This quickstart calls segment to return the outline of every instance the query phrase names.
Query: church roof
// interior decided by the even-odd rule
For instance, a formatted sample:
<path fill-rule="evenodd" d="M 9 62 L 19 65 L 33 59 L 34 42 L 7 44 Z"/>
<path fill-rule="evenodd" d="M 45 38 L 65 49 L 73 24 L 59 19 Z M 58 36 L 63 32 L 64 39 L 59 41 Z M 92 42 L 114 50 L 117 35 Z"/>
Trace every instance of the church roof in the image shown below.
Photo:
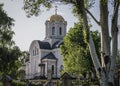
<path fill-rule="evenodd" d="M 59 48 L 60 46 L 63 42 L 64 41 L 57 41 L 53 44 L 52 49 Z"/>
<path fill-rule="evenodd" d="M 51 49 L 51 47 L 49 43 L 48 42 L 40 41 L 38 39 L 38 42 L 41 50 L 42 49 Z"/>
<path fill-rule="evenodd" d="M 52 49 L 59 48 L 59 46 L 64 42 L 62 41 L 56 41 L 52 46 L 52 48 L 49 42 L 41 41 L 37 40 L 39 44 L 41 50 L 42 49 Z"/>
<path fill-rule="evenodd" d="M 44 40 L 45 41 L 35 40 L 32 42 L 37 42 L 39 46 L 40 49 L 45 49 L 49 50 L 57 48 L 61 47 L 59 46 L 64 42 L 62 41 L 56 41 L 51 47 L 50 43 Z"/>
<path fill-rule="evenodd" d="M 53 53 L 51 51 L 50 53 L 43 57 L 42 59 L 55 59 L 56 60 L 57 59 Z"/>
<path fill-rule="evenodd" d="M 55 14 L 56 15 L 52 15 L 49 19 L 48 17 L 48 21 L 59 21 L 57 22 L 65 21 L 63 17 L 61 15 Z"/>

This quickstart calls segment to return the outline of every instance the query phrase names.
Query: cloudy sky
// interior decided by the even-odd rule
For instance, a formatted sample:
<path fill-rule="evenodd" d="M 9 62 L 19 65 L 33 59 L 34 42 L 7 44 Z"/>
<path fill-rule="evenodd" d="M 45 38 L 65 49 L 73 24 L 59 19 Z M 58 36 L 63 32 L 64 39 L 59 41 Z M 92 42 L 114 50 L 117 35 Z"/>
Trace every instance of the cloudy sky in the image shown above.
<path fill-rule="evenodd" d="M 45 36 L 45 22 L 51 15 L 55 14 L 55 10 L 54 6 L 48 11 L 43 11 L 38 17 L 32 16 L 34 17 L 28 18 L 27 19 L 26 14 L 22 8 L 23 7 L 23 3 L 22 1 L 24 0 L 0 0 L 0 3 L 4 3 L 4 9 L 10 17 L 14 18 L 15 22 L 14 21 L 15 25 L 14 27 L 13 25 L 13 29 L 15 33 L 14 37 L 14 41 L 17 43 L 15 44 L 19 46 L 22 51 L 27 50 L 28 52 L 30 44 L 33 40 L 43 40 Z M 72 14 L 72 10 L 71 6 L 67 5 L 54 4 L 58 6 L 58 14 L 62 15 L 63 17 L 67 22 L 67 29 L 68 31 L 70 27 L 73 27 L 74 23 L 77 22 L 77 18 Z M 99 16 L 99 14 L 98 10 L 92 9 L 93 14 L 97 15 L 96 16 L 96 18 L 98 14 Z M 94 23 L 96 22 L 92 22 L 94 25 L 93 29 L 94 28 L 99 29 L 99 27 Z M 96 4 L 95 7 L 99 8 L 98 4 L 97 6 Z M 120 44 L 120 39 L 119 42 Z M 120 45 L 119 48 L 120 50 Z"/>

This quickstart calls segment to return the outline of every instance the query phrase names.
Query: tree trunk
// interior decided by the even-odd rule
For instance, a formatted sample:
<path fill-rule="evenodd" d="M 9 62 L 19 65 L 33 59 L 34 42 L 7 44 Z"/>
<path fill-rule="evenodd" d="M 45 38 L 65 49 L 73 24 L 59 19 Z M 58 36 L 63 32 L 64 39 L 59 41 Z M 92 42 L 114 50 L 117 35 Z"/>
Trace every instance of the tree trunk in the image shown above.
<path fill-rule="evenodd" d="M 81 18 L 83 18 L 83 22 L 85 29 L 85 30 L 87 37 L 86 38 L 88 41 L 87 40 L 90 51 L 91 57 L 96 71 L 99 79 L 100 81 L 100 85 L 103 86 L 107 86 L 107 82 L 106 75 L 101 65 L 100 66 L 100 62 L 97 55 L 94 43 L 89 29 L 87 18 L 87 16 L 84 5 L 84 0 L 81 0 L 79 3 L 79 0 L 76 0 L 78 5 L 77 5 L 79 9 L 79 13 L 81 14 Z"/>
<path fill-rule="evenodd" d="M 108 0 L 100 0 L 100 18 L 101 34 L 101 65 L 97 55 L 94 44 L 92 37 L 90 33 L 90 32 L 87 19 L 87 15 L 85 10 L 85 6 L 83 5 L 85 5 L 84 0 L 76 0 L 77 5 L 76 6 L 79 10 L 78 9 L 78 14 L 82 16 L 81 17 L 83 20 L 84 27 L 85 29 L 86 37 L 90 51 L 91 57 L 95 68 L 98 76 L 98 78 L 100 81 L 100 85 L 103 86 L 114 86 L 114 72 L 115 64 L 115 60 L 117 53 L 117 38 L 118 30 L 117 26 L 118 12 L 119 4 L 118 0 L 114 0 L 114 5 L 115 3 L 114 10 L 115 10 L 114 15 L 112 21 L 112 28 L 111 26 L 112 32 L 112 53 L 111 55 L 110 48 L 111 50 L 110 41 L 109 33 L 108 20 Z M 116 4 L 117 2 L 117 6 Z"/>
<path fill-rule="evenodd" d="M 106 0 L 107 1 L 100 0 L 100 19 L 101 33 L 101 61 L 102 67 L 104 71 L 105 75 L 103 76 L 105 77 L 104 81 L 106 84 L 106 86 L 110 86 L 108 84 L 108 76 L 109 72 L 110 68 L 109 70 L 110 66 L 110 39 L 109 34 L 108 19 L 108 1 Z"/>
<path fill-rule="evenodd" d="M 96 57 L 94 53 L 96 53 L 94 43 L 91 42 L 93 42 L 91 34 L 90 36 L 89 40 L 90 38 L 89 43 L 89 47 L 92 59 L 94 65 L 97 73 L 99 76 L 98 76 L 100 83 L 101 86 L 107 86 L 107 83 L 106 74 L 100 64 L 97 56 Z M 99 64 L 99 66 L 95 66 L 97 65 L 98 62 Z"/>
<path fill-rule="evenodd" d="M 100 19 L 101 33 L 101 53 L 102 51 L 101 55 L 102 67 L 104 67 L 106 72 L 108 73 L 109 69 L 110 61 L 110 39 L 109 34 L 108 19 L 108 5 L 107 0 L 105 2 L 102 0 L 100 0 Z"/>
<path fill-rule="evenodd" d="M 113 83 L 114 86 L 114 74 L 115 70 L 114 72 L 115 68 L 115 62 L 116 64 L 115 59 L 117 56 L 117 52 L 118 48 L 117 50 L 118 44 L 118 25 L 117 27 L 118 23 L 118 13 L 119 5 L 119 1 L 115 0 L 117 1 L 114 1 L 114 12 L 112 18 L 112 24 L 111 28 L 112 42 L 112 48 L 111 59 L 111 63 L 109 75 L 109 83 Z"/>

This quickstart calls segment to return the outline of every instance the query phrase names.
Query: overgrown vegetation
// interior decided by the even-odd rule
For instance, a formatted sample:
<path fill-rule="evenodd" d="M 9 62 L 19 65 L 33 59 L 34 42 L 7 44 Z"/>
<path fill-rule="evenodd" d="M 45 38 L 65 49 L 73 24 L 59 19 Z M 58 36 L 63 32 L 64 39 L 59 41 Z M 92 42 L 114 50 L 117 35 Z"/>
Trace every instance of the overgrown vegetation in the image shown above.
<path fill-rule="evenodd" d="M 11 29 L 14 24 L 13 23 L 14 20 L 10 17 L 7 14 L 3 9 L 3 4 L 0 4 L 0 64 L 1 62 L 0 69 L 0 77 L 3 83 L 3 86 L 7 86 L 8 83 L 9 85 L 9 81 L 11 81 L 13 79 L 17 78 L 18 73 L 17 70 L 20 66 L 21 62 L 20 61 L 20 57 L 22 56 L 22 52 L 20 50 L 18 46 L 16 46 L 14 41 L 13 40 L 14 31 Z"/>
<path fill-rule="evenodd" d="M 96 77 L 95 69 L 94 69 L 90 53 L 89 49 L 84 37 L 83 28 L 83 23 L 81 22 L 79 22 L 75 24 L 73 28 L 71 28 L 64 38 L 63 43 L 60 48 L 61 48 L 61 54 L 63 55 L 63 59 L 64 69 L 62 72 L 66 72 L 75 77 L 79 79 L 81 79 L 79 78 L 85 79 L 80 81 L 85 82 L 81 84 L 83 85 L 87 80 L 90 83 L 92 79 L 95 79 Z M 95 44 L 97 49 L 97 53 L 100 54 L 100 48 L 99 50 L 100 44 L 100 37 L 98 31 L 91 31 L 92 37 L 93 35 L 93 39 L 96 43 Z"/>

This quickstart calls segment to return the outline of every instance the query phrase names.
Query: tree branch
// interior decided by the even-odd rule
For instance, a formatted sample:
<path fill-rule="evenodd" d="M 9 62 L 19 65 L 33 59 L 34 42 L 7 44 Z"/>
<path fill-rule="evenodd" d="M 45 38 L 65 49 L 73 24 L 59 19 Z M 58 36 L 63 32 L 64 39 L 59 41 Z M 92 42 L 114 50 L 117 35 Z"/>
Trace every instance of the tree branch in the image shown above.
<path fill-rule="evenodd" d="M 85 9 L 86 11 L 93 19 L 99 26 L 100 24 L 99 20 L 98 22 L 97 20 L 93 15 L 88 9 Z"/>

